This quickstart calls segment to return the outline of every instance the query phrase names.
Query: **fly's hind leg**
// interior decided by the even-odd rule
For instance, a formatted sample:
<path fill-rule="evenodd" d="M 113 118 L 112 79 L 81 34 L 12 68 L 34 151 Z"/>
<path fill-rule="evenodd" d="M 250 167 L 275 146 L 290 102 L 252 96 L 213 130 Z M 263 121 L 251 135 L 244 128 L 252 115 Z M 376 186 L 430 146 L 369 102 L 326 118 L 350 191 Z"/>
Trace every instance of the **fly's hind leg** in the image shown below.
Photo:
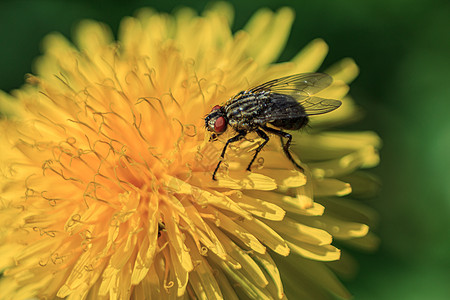
<path fill-rule="evenodd" d="M 265 126 L 261 126 L 261 128 L 268 132 L 275 134 L 279 136 L 283 147 L 283 150 L 285 154 L 288 158 L 300 171 L 304 172 L 304 170 L 293 158 L 289 151 L 289 149 L 292 139 L 292 135 L 283 131 L 272 128 Z M 287 140 L 283 145 L 283 137 L 288 139 Z"/>

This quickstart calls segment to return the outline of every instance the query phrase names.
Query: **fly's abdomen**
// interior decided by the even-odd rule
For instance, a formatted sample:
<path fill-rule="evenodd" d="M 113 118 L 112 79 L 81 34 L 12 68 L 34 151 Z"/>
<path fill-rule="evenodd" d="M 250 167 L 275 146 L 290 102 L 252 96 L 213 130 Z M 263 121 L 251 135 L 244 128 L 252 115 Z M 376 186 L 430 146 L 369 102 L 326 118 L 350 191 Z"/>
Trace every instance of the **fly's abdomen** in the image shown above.
<path fill-rule="evenodd" d="M 276 127 L 287 130 L 298 130 L 307 125 L 307 124 L 309 120 L 307 116 L 300 116 L 302 117 L 293 118 L 289 118 L 279 119 L 272 122 L 270 122 L 270 124 Z"/>

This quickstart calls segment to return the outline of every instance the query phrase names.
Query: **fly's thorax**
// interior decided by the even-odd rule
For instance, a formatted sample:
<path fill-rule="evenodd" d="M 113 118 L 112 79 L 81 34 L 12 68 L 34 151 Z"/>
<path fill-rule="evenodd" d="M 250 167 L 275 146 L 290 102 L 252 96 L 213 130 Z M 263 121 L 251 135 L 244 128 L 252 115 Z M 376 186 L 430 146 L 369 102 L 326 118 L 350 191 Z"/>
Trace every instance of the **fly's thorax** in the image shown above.
<path fill-rule="evenodd" d="M 238 132 L 241 131 L 252 131 L 256 129 L 257 127 L 257 125 L 253 122 L 250 120 L 245 119 L 241 119 L 233 118 L 228 121 L 228 123 L 234 130 Z"/>
<path fill-rule="evenodd" d="M 251 94 L 243 94 L 240 98 L 236 99 L 231 99 L 224 107 L 226 113 L 229 120 L 237 118 L 250 118 L 262 112 L 264 108 L 264 102 L 267 100 L 267 96 L 260 94 L 255 94 L 249 93 Z"/>
<path fill-rule="evenodd" d="M 228 123 L 234 130 L 239 131 L 243 130 L 247 131 L 251 131 L 256 129 L 259 124 L 255 124 L 255 118 L 264 112 L 265 107 L 268 100 L 268 93 L 261 93 L 241 92 L 238 96 L 229 100 L 224 106 Z"/>

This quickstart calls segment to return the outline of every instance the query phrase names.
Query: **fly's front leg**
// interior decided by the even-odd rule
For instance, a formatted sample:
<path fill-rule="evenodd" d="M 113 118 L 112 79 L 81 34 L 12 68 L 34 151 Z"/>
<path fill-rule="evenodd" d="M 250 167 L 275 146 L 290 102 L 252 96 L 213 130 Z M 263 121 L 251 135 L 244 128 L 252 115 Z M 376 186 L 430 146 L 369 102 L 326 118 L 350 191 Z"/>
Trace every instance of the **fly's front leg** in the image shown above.
<path fill-rule="evenodd" d="M 221 163 L 224 158 L 225 153 L 227 148 L 229 144 L 240 140 L 241 139 L 246 136 L 247 132 L 245 131 L 240 131 L 237 135 L 229 139 L 226 143 L 223 149 L 220 157 L 221 157 L 213 173 L 212 179 L 215 180 L 217 180 L 215 176 L 219 168 Z"/>
<path fill-rule="evenodd" d="M 269 140 L 269 138 L 265 132 L 259 129 L 256 129 L 256 133 L 262 138 L 264 139 L 264 142 L 261 143 L 256 150 L 255 154 L 249 164 L 247 168 L 248 171 L 251 171 L 251 167 L 256 158 L 258 154 L 267 143 Z"/>
<path fill-rule="evenodd" d="M 285 154 L 288 158 L 300 171 L 304 172 L 304 170 L 293 158 L 289 151 L 289 149 L 292 139 L 292 135 L 283 131 L 272 128 L 265 126 L 260 126 L 266 131 L 280 136 L 283 148 Z M 287 140 L 285 144 L 283 144 L 283 142 L 282 137 L 287 138 Z"/>

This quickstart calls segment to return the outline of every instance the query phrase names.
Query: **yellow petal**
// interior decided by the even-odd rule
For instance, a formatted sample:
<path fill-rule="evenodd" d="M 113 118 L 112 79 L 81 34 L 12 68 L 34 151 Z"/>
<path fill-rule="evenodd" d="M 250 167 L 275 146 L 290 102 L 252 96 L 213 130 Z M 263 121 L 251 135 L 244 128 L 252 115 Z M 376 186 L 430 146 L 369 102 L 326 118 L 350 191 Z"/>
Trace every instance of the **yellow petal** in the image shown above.
<path fill-rule="evenodd" d="M 239 207 L 240 206 L 230 198 L 226 196 L 222 193 L 212 193 L 202 189 L 196 187 L 191 185 L 186 182 L 173 177 L 167 175 L 167 187 L 175 193 L 193 195 L 197 204 L 202 205 L 210 204 L 223 209 L 231 211 L 237 214 L 246 218 L 251 218 L 251 214 Z"/>
<path fill-rule="evenodd" d="M 325 197 L 318 200 L 325 205 L 327 209 L 327 213 L 330 213 L 340 217 L 343 220 L 360 223 L 367 224 L 371 224 L 376 223 L 378 217 L 376 212 L 372 209 L 362 204 L 361 201 L 358 201 L 346 198 L 329 197 Z"/>
<path fill-rule="evenodd" d="M 266 286 L 268 282 L 264 274 L 258 265 L 247 252 L 237 245 L 223 233 L 219 230 L 216 230 L 216 234 L 218 235 L 220 239 L 225 241 L 224 244 L 226 250 L 229 255 L 240 265 L 239 272 L 251 280 L 251 282 L 262 288 Z"/>
<path fill-rule="evenodd" d="M 260 170 L 268 169 L 273 170 L 277 170 L 277 169 L 286 171 L 295 168 L 292 163 L 292 162 L 288 160 L 284 153 L 282 152 L 281 145 L 278 140 L 274 138 L 275 141 L 270 140 L 268 144 L 260 154 L 259 154 L 252 167 L 252 171 L 258 172 Z M 252 156 L 248 156 L 248 160 L 250 160 Z M 247 166 L 243 166 L 244 168 Z"/>
<path fill-rule="evenodd" d="M 321 179 L 316 179 L 312 182 L 314 182 L 314 194 L 316 197 L 331 196 L 344 196 L 350 194 L 352 191 L 350 184 L 341 181 L 336 179 L 330 178 Z"/>
<path fill-rule="evenodd" d="M 379 160 L 379 156 L 377 151 L 373 146 L 368 146 L 358 151 L 347 155 L 340 158 L 323 162 L 311 163 L 309 165 L 314 176 L 319 178 L 324 177 L 336 177 L 348 174 L 354 171 L 359 168 L 372 167 L 378 164 Z"/>
<path fill-rule="evenodd" d="M 102 271 L 105 266 L 105 261 L 97 261 L 93 256 L 92 258 L 92 253 L 89 251 L 81 254 L 77 261 L 73 267 L 64 285 L 62 285 L 57 294 L 57 296 L 63 298 L 73 291 L 79 289 L 79 290 L 88 289 L 100 276 Z M 103 273 L 107 278 L 111 278 L 113 276 L 105 270 L 103 271 L 107 273 Z M 95 248 L 91 248 L 92 252 L 96 250 Z"/>
<path fill-rule="evenodd" d="M 306 182 L 306 176 L 302 173 L 296 170 L 291 169 L 289 170 L 284 170 L 263 168 L 263 169 L 256 171 L 260 174 L 272 177 L 275 181 L 277 185 L 283 188 L 291 188 L 303 186 Z"/>
<path fill-rule="evenodd" d="M 323 206 L 314 202 L 311 198 L 306 196 L 300 192 L 294 197 L 282 193 L 272 192 L 249 191 L 245 191 L 244 194 L 257 199 L 263 199 L 278 206 L 284 210 L 290 212 L 297 214 L 306 215 L 322 215 L 324 210 Z"/>
<path fill-rule="evenodd" d="M 177 292 L 177 296 L 180 297 L 184 295 L 186 290 L 186 285 L 187 287 L 189 277 L 189 273 L 193 268 L 191 257 L 186 255 L 180 255 L 180 251 L 174 247 L 174 243 L 169 243 L 169 249 L 172 266 L 173 277 L 175 277 L 176 283 Z M 183 254 L 187 254 L 186 250 Z M 187 260 L 183 260 L 184 257 Z"/>
<path fill-rule="evenodd" d="M 328 292 L 337 297 L 344 299 L 349 299 L 352 297 L 333 272 L 329 270 L 327 266 L 321 262 L 310 260 L 296 255 L 294 262 L 288 262 L 277 261 L 279 264 L 284 266 L 284 270 L 293 277 L 285 279 L 295 283 L 297 287 L 301 287 L 303 280 L 306 280 L 306 287 L 303 283 L 303 287 L 307 288 L 311 285 L 312 290 L 308 290 L 308 297 L 312 292 L 313 299 L 317 299 L 320 297 L 329 297 L 329 294 L 325 294 L 322 289 Z M 317 290 L 317 286 L 321 288 L 320 290 Z"/>
<path fill-rule="evenodd" d="M 375 251 L 378 247 L 380 243 L 380 238 L 378 237 L 374 234 L 370 232 L 368 234 L 360 238 L 351 239 L 347 239 L 343 240 L 343 243 L 350 246 L 367 251 L 367 252 L 371 252 Z"/>
<path fill-rule="evenodd" d="M 294 73 L 300 73 L 313 72 L 317 70 L 320 66 L 325 58 L 328 52 L 328 45 L 321 39 L 315 39 L 307 45 L 293 58 L 293 62 L 295 62 L 296 66 Z"/>
<path fill-rule="evenodd" d="M 14 260 L 14 256 L 16 256 L 20 251 L 23 247 L 22 245 L 18 244 L 14 244 L 10 243 L 10 244 L 0 246 L 0 253 L 2 253 L 2 256 L 0 260 L 0 270 L 4 270 L 8 267 L 14 265 L 15 261 Z"/>
<path fill-rule="evenodd" d="M 197 173 L 199 172 L 194 172 L 193 184 L 197 185 L 197 183 L 202 182 L 202 186 L 213 188 L 245 189 L 258 190 L 273 190 L 277 188 L 276 182 L 270 177 L 255 173 L 250 173 L 243 171 L 230 171 L 228 176 L 224 176 L 220 174 L 217 174 L 217 181 L 212 180 L 211 173 L 207 172 Z"/>
<path fill-rule="evenodd" d="M 14 295 L 18 289 L 19 285 L 17 281 L 12 277 L 4 277 L 0 282 L 0 298 L 3 299 L 8 299 L 9 295 Z M 19 293 L 21 294 L 16 296 L 21 297 L 18 299 L 31 299 L 35 293 L 34 293 L 33 289 L 32 291 L 25 292 Z"/>
<path fill-rule="evenodd" d="M 173 259 L 175 259 L 179 262 L 181 270 L 180 268 L 179 272 L 190 272 L 193 268 L 192 261 L 190 256 L 189 251 L 184 242 L 185 236 L 180 230 L 178 225 L 177 218 L 171 210 L 161 208 L 163 212 L 165 219 L 165 226 L 168 237 L 170 241 L 169 245 L 171 246 L 170 251 L 171 255 L 173 255 Z M 181 285 L 180 288 L 184 288 Z"/>
<path fill-rule="evenodd" d="M 269 225 L 284 237 L 290 240 L 295 240 L 301 242 L 319 246 L 331 244 L 332 240 L 332 235 L 323 230 L 301 224 L 289 218 L 285 218 L 282 222 L 274 222 L 266 221 Z"/>
<path fill-rule="evenodd" d="M 45 37 L 42 43 L 42 47 L 46 55 L 40 57 L 36 60 L 35 65 L 37 73 L 47 79 L 51 79 L 54 74 L 59 74 L 61 70 L 59 63 L 63 63 L 62 67 L 68 67 L 73 63 L 72 59 L 75 58 L 75 49 L 67 40 L 62 34 L 56 33 L 52 33 Z"/>
<path fill-rule="evenodd" d="M 131 275 L 132 271 L 131 268 L 131 264 L 126 264 L 121 270 L 120 274 L 117 278 L 116 287 L 117 292 L 117 296 L 110 292 L 110 297 L 113 298 L 117 299 L 121 298 L 125 299 L 129 299 L 132 291 L 131 282 Z"/>
<path fill-rule="evenodd" d="M 372 146 L 378 148 L 381 146 L 381 141 L 378 135 L 373 132 L 323 132 L 319 134 L 306 134 L 298 137 L 295 144 L 291 147 L 294 152 L 301 153 L 302 159 L 307 160 L 320 160 L 335 159 L 362 149 L 368 146 Z"/>
<path fill-rule="evenodd" d="M 357 77 L 359 73 L 359 69 L 354 60 L 350 58 L 346 58 L 339 61 L 340 62 L 334 64 L 333 66 L 326 70 L 326 73 L 331 75 L 336 80 L 340 80 L 346 83 L 350 83 L 351 82 Z"/>
<path fill-rule="evenodd" d="M 248 32 L 252 39 L 249 45 L 248 51 L 250 56 L 255 58 L 256 61 L 260 64 L 267 64 L 273 62 L 279 55 L 285 44 L 286 43 L 294 15 L 292 10 L 285 7 L 274 13 L 268 10 L 262 9 L 256 12 L 244 29 Z"/>
<path fill-rule="evenodd" d="M 353 173 L 343 177 L 341 179 L 351 184 L 352 190 L 352 196 L 360 198 L 367 198 L 375 196 L 379 191 L 381 186 L 381 182 L 379 178 L 373 175 L 368 172 L 362 171 L 357 171 Z"/>
<path fill-rule="evenodd" d="M 294 252 L 306 258 L 314 260 L 323 261 L 332 261 L 340 259 L 340 250 L 330 245 L 317 246 L 305 243 L 299 242 L 292 243 L 288 242 L 290 249 Z"/>
<path fill-rule="evenodd" d="M 282 208 L 270 202 L 266 201 L 261 198 L 256 198 L 247 196 L 244 192 L 244 194 L 238 194 L 232 197 L 239 206 L 249 212 L 256 216 L 267 219 L 276 221 L 280 221 L 284 218 L 285 212 Z"/>
<path fill-rule="evenodd" d="M 258 238 L 262 243 L 266 245 L 274 251 L 281 255 L 287 256 L 289 253 L 289 249 L 284 239 L 277 233 L 271 228 L 263 222 L 257 219 L 250 220 L 237 220 L 237 224 L 241 225 L 244 228 L 252 232 L 252 234 Z"/>
<path fill-rule="evenodd" d="M 162 285 L 160 283 L 161 278 L 159 273 L 155 267 L 159 262 L 156 259 L 155 264 L 150 267 L 149 272 L 152 276 L 146 276 L 141 282 L 141 284 L 136 285 L 134 288 L 135 300 L 141 299 L 167 299 L 167 295 L 165 291 L 161 289 Z M 142 298 L 137 296 L 142 295 Z"/>
<path fill-rule="evenodd" d="M 214 33 L 214 38 L 216 39 L 216 43 L 222 45 L 228 40 L 232 39 L 232 33 L 230 29 L 230 25 L 232 24 L 234 17 L 234 11 L 232 5 L 226 2 L 216 2 L 211 5 L 210 9 L 206 10 L 203 15 L 206 16 L 211 25 L 212 28 L 215 28 Z"/>
<path fill-rule="evenodd" d="M 255 253 L 253 256 L 254 260 L 260 265 L 267 274 L 270 279 L 269 284 L 267 288 L 274 298 L 282 299 L 285 295 L 284 296 L 283 286 L 280 275 L 279 271 L 276 264 L 272 259 L 268 253 L 263 254 Z"/>
<path fill-rule="evenodd" d="M 203 243 L 203 245 L 209 249 L 215 254 L 222 259 L 226 259 L 226 253 L 223 247 L 221 242 L 214 233 L 210 227 L 205 221 L 196 209 L 196 208 L 191 205 L 186 207 L 186 209 L 190 218 L 191 218 L 197 229 L 194 233 L 198 235 L 199 240 Z"/>
<path fill-rule="evenodd" d="M 212 264 L 214 269 L 213 269 L 215 277 L 216 277 L 218 282 L 220 282 L 221 291 L 224 297 L 222 298 L 226 299 L 235 300 L 239 300 L 239 297 L 237 296 L 235 286 L 230 285 L 229 279 L 216 264 Z"/>
<path fill-rule="evenodd" d="M 90 53 L 94 53 L 99 54 L 103 52 L 104 47 L 109 46 L 113 40 L 113 36 L 111 31 L 108 26 L 92 21 L 88 20 L 84 20 L 79 23 L 75 38 L 80 49 L 81 49 Z"/>
<path fill-rule="evenodd" d="M 198 251 L 192 251 L 192 258 L 194 262 L 194 267 L 193 271 L 189 275 L 189 282 L 190 286 L 194 289 L 196 296 L 200 299 L 223 299 L 220 286 L 216 280 L 206 258 L 202 257 Z M 190 249 L 195 249 L 195 244 L 191 240 L 187 240 L 187 244 Z"/>
<path fill-rule="evenodd" d="M 251 249 L 258 253 L 265 253 L 266 249 L 252 233 L 250 233 L 254 231 L 249 231 L 244 228 L 240 226 L 238 222 L 232 222 L 234 221 L 223 214 L 219 212 L 215 212 L 218 221 L 219 221 L 218 225 L 222 228 L 241 241 L 245 245 Z M 226 247 L 226 245 L 223 246 Z"/>
<path fill-rule="evenodd" d="M 112 267 L 116 269 L 120 269 L 124 267 L 124 266 L 128 261 L 132 254 L 137 241 L 136 236 L 136 234 L 130 233 L 128 236 L 127 241 L 123 243 L 116 249 L 115 253 L 111 256 L 111 260 L 110 263 Z"/>
<path fill-rule="evenodd" d="M 20 103 L 12 97 L 8 94 L 3 91 L 0 90 L 0 112 L 1 110 L 3 116 L 13 117 L 14 116 L 20 116 L 24 113 Z"/>
<path fill-rule="evenodd" d="M 325 214 L 319 218 L 315 217 L 304 217 L 298 216 L 295 218 L 307 225 L 311 226 L 325 230 L 331 234 L 336 238 L 341 239 L 349 239 L 357 237 L 362 237 L 368 234 L 369 228 L 367 225 L 359 223 L 353 222 L 344 221 L 334 217 Z"/>
<path fill-rule="evenodd" d="M 218 261 L 214 260 L 214 261 L 224 272 L 224 273 L 228 275 L 227 277 L 240 286 L 251 299 L 268 299 L 266 300 L 272 299 L 271 295 L 263 288 L 261 288 L 255 285 L 239 270 L 233 269 L 229 267 L 226 263 L 222 261 Z"/>
<path fill-rule="evenodd" d="M 135 285 L 139 284 L 143 279 L 147 275 L 150 268 L 149 266 L 146 266 L 146 253 L 149 249 L 149 247 L 148 236 L 146 236 L 142 239 L 138 254 L 137 255 L 132 274 L 131 278 L 131 282 L 134 286 Z"/>

